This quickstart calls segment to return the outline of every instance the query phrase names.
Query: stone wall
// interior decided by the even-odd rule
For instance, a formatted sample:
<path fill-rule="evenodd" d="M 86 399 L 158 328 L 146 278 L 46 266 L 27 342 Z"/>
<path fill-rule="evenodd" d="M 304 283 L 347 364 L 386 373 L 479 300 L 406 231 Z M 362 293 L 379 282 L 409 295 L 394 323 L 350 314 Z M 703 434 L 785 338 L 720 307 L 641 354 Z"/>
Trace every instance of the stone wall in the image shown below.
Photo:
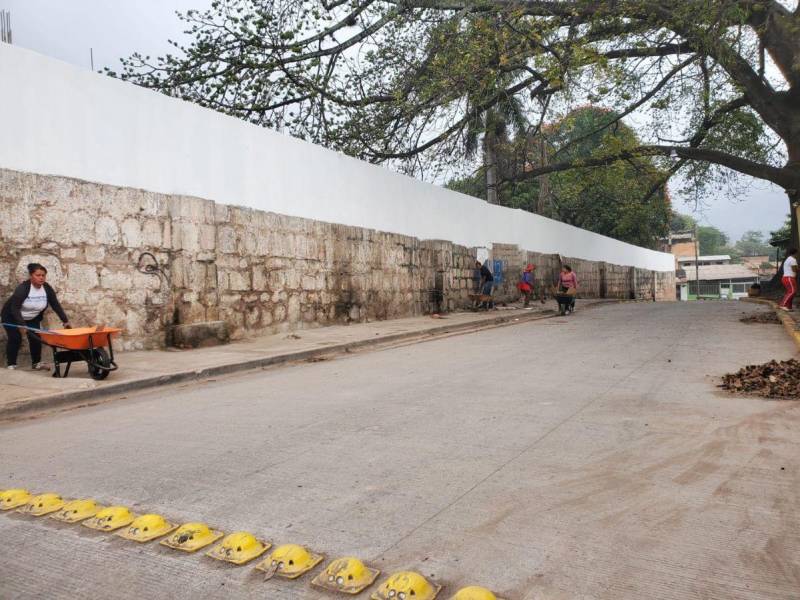
<path fill-rule="evenodd" d="M 47 265 L 50 280 L 74 323 L 115 325 L 125 330 L 121 345 L 128 350 L 168 345 L 171 325 L 225 320 L 233 339 L 295 328 L 408 316 L 464 308 L 476 286 L 474 266 L 477 251 L 442 240 L 420 240 L 413 237 L 218 204 L 212 201 L 0 169 L 0 298 L 6 299 L 17 283 L 26 277 L 25 264 L 36 261 Z M 653 294 L 653 275 L 638 269 L 635 287 L 631 268 L 571 259 L 585 296 L 625 297 L 629 294 Z M 560 264 L 558 255 L 544 255 L 494 243 L 491 257 L 505 261 L 506 281 L 497 291 L 498 299 L 515 300 L 518 276 L 526 262 L 536 263 L 538 276 L 553 281 Z M 659 299 L 674 299 L 674 274 L 664 274 Z"/>

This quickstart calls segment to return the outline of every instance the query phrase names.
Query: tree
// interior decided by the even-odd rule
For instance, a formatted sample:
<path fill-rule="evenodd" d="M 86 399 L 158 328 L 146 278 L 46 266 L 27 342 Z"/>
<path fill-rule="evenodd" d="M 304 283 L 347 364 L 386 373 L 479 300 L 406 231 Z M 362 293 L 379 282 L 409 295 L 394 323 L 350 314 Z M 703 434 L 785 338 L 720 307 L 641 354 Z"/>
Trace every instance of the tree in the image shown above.
<path fill-rule="evenodd" d="M 791 216 L 787 216 L 785 223 L 778 230 L 770 232 L 770 238 L 768 243 L 777 247 L 786 248 L 790 242 L 792 230 L 791 231 L 792 223 Z"/>
<path fill-rule="evenodd" d="M 763 232 L 751 230 L 744 233 L 741 238 L 735 244 L 735 248 L 738 252 L 740 256 L 768 256 L 774 258 L 774 249 L 766 241 Z"/>
<path fill-rule="evenodd" d="M 699 252 L 703 255 L 713 255 L 728 254 L 730 250 L 728 246 L 728 236 L 723 232 L 717 228 L 712 226 L 698 226 L 697 233 L 699 244 Z"/>
<path fill-rule="evenodd" d="M 215 0 L 208 12 L 189 11 L 185 16 L 193 41 L 179 53 L 154 60 L 136 54 L 123 61 L 122 78 L 261 124 L 275 127 L 374 162 L 393 161 L 408 172 L 437 175 L 463 159 L 465 138 L 471 123 L 510 97 L 518 98 L 539 125 L 552 112 L 588 99 L 617 109 L 604 128 L 633 113 L 646 113 L 654 120 L 646 142 L 610 148 L 606 155 L 541 164 L 522 175 L 527 179 L 573 169 L 591 169 L 642 156 L 660 157 L 670 175 L 680 171 L 694 193 L 730 180 L 732 173 L 769 181 L 784 189 L 792 207 L 800 203 L 800 9 L 785 0 L 334 0 Z M 792 236 L 798 246 L 797 212 L 792 208 Z"/>
<path fill-rule="evenodd" d="M 666 234 L 671 213 L 669 201 L 660 183 L 664 175 L 647 157 L 613 164 L 602 170 L 579 170 L 554 173 L 549 179 L 544 204 L 539 180 L 520 180 L 519 174 L 542 162 L 544 154 L 551 161 L 561 156 L 588 157 L 610 145 L 617 145 L 635 137 L 634 132 L 622 123 L 597 133 L 597 124 L 607 118 L 607 111 L 593 107 L 583 107 L 573 111 L 557 122 L 543 127 L 538 135 L 520 135 L 497 146 L 497 163 L 498 169 L 497 202 L 502 205 L 538 212 L 552 218 L 630 243 L 655 248 L 658 239 Z M 480 173 L 471 177 L 456 179 L 448 183 L 449 188 L 483 198 Z M 659 188 L 655 194 L 648 193 L 655 184 Z"/>
<path fill-rule="evenodd" d="M 670 232 L 680 232 L 693 230 L 697 226 L 697 222 L 693 217 L 676 212 L 673 212 L 670 220 Z"/>

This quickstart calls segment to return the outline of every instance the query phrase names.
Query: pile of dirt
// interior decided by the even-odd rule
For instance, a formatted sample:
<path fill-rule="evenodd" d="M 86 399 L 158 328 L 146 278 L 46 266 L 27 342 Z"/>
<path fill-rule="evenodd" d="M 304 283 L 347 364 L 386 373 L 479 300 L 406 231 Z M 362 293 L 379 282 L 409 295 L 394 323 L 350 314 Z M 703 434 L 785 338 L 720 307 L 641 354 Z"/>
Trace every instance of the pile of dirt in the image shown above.
<path fill-rule="evenodd" d="M 724 375 L 721 387 L 735 393 L 748 393 L 771 398 L 779 398 L 800 399 L 800 360 L 791 359 L 779 362 L 774 360 L 761 365 L 749 365 L 732 374 Z"/>
<path fill-rule="evenodd" d="M 780 324 L 781 322 L 777 315 L 771 311 L 769 312 L 760 312 L 748 314 L 740 319 L 741 322 L 746 323 Z"/>

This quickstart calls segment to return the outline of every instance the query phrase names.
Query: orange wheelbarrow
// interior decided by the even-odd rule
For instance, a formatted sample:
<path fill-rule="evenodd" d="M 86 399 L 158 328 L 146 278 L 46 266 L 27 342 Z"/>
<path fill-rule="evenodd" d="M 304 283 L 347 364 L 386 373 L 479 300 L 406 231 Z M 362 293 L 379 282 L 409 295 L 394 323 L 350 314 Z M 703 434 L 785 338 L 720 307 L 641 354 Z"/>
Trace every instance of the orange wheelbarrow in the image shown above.
<path fill-rule="evenodd" d="M 81 327 L 73 329 L 52 329 L 39 332 L 39 336 L 43 342 L 53 349 L 53 377 L 61 377 L 61 365 L 66 364 L 63 377 L 69 376 L 69 369 L 74 362 L 84 361 L 89 368 L 89 376 L 99 381 L 106 378 L 110 372 L 117 370 L 117 364 L 114 360 L 114 348 L 111 343 L 111 338 L 123 330 L 112 327 L 101 326 L 95 327 Z"/>
<path fill-rule="evenodd" d="M 53 352 L 54 371 L 52 377 L 62 377 L 61 371 L 61 364 L 67 364 L 62 376 L 67 378 L 72 362 L 86 361 L 90 376 L 96 380 L 103 380 L 118 367 L 114 360 L 114 355 L 112 343 L 112 336 L 120 333 L 121 329 L 102 326 L 95 327 L 47 330 L 34 330 L 43 343 L 51 347 Z"/>

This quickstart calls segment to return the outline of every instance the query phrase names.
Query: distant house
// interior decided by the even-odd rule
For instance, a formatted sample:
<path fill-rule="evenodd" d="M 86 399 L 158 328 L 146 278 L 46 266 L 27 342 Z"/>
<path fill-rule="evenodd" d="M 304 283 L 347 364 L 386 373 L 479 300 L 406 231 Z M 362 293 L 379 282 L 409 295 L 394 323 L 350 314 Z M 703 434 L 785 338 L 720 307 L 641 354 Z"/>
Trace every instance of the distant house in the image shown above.
<path fill-rule="evenodd" d="M 775 268 L 771 263 L 770 257 L 767 255 L 757 255 L 755 256 L 742 256 L 740 260 L 742 264 L 758 274 L 762 277 L 769 277 Z"/>
<path fill-rule="evenodd" d="M 706 256 L 679 256 L 677 260 L 679 267 L 683 269 L 693 268 L 696 264 L 700 266 L 717 265 L 724 265 L 731 264 L 732 260 L 730 255 L 708 255 Z"/>
<path fill-rule="evenodd" d="M 717 264 L 699 265 L 696 270 L 693 263 L 691 268 L 685 269 L 686 284 L 681 286 L 680 295 L 680 300 L 687 300 L 691 298 L 712 299 L 739 299 L 748 295 L 748 288 L 752 285 L 760 282 L 759 275 L 744 265 L 734 264 Z M 699 274 L 699 285 L 697 279 L 696 274 Z"/>
<path fill-rule="evenodd" d="M 693 256 L 698 253 L 699 247 L 694 235 L 694 231 L 690 231 L 673 232 L 667 237 L 660 240 L 660 250 L 664 252 L 671 253 L 676 257 L 676 267 L 678 257 Z"/>

